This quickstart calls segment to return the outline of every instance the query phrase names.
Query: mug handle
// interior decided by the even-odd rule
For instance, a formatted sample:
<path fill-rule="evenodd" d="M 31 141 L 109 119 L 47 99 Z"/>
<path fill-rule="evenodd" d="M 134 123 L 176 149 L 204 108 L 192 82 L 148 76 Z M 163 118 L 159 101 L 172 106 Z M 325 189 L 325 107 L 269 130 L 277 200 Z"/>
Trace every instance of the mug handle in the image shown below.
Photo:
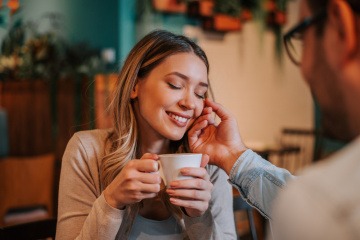
<path fill-rule="evenodd" d="M 167 184 L 166 179 L 164 175 L 163 170 L 161 163 L 162 162 L 158 160 L 159 168 L 159 172 L 160 176 L 164 182 L 165 186 L 167 186 Z"/>

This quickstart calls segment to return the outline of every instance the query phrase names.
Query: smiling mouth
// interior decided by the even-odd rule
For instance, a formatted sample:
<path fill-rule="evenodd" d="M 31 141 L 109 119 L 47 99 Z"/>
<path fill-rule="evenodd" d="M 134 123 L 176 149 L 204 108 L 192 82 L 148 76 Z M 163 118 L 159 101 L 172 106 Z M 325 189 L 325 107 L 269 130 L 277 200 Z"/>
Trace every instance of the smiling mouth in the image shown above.
<path fill-rule="evenodd" d="M 183 124 L 188 122 L 189 120 L 189 118 L 185 118 L 174 114 L 172 113 L 168 113 L 169 116 L 173 119 L 180 123 L 184 123 Z"/>

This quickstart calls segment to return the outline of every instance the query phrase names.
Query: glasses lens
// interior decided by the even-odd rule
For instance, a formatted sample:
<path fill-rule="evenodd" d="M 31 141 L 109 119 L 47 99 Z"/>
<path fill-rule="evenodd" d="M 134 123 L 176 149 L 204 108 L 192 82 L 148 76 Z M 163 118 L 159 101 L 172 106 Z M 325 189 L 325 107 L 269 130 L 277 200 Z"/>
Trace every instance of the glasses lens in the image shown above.
<path fill-rule="evenodd" d="M 286 45 L 286 49 L 288 53 L 290 58 L 295 64 L 299 65 L 301 64 L 303 45 L 302 37 L 296 34 L 294 34 L 294 35 L 286 39 L 285 43 Z"/>

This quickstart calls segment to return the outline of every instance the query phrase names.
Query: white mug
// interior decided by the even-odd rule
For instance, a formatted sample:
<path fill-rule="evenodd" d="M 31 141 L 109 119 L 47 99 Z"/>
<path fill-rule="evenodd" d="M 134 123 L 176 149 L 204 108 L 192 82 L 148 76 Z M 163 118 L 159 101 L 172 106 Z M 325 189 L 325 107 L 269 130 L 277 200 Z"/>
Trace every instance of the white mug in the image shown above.
<path fill-rule="evenodd" d="M 187 167 L 194 167 L 196 168 L 200 167 L 202 156 L 202 154 L 186 153 L 177 153 L 175 154 L 163 154 L 159 155 L 159 164 L 160 168 L 159 169 L 160 175 L 164 182 L 165 186 L 169 187 L 168 186 L 172 181 L 176 180 L 189 179 L 193 177 L 189 176 L 185 176 L 181 175 L 180 170 L 181 169 Z"/>

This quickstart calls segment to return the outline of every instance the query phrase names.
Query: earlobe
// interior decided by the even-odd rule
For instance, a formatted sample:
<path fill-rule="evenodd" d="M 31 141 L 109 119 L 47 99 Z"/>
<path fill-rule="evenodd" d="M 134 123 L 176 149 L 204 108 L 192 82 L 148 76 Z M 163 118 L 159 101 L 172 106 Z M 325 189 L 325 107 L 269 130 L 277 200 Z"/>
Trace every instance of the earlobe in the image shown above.
<path fill-rule="evenodd" d="M 331 0 L 329 6 L 329 12 L 328 10 L 330 21 L 337 22 L 336 27 L 337 25 L 338 37 L 342 41 L 343 45 L 343 60 L 345 61 L 350 58 L 351 58 L 356 54 L 357 50 L 357 34 L 354 14 L 351 8 L 347 2 L 342 0 Z"/>

